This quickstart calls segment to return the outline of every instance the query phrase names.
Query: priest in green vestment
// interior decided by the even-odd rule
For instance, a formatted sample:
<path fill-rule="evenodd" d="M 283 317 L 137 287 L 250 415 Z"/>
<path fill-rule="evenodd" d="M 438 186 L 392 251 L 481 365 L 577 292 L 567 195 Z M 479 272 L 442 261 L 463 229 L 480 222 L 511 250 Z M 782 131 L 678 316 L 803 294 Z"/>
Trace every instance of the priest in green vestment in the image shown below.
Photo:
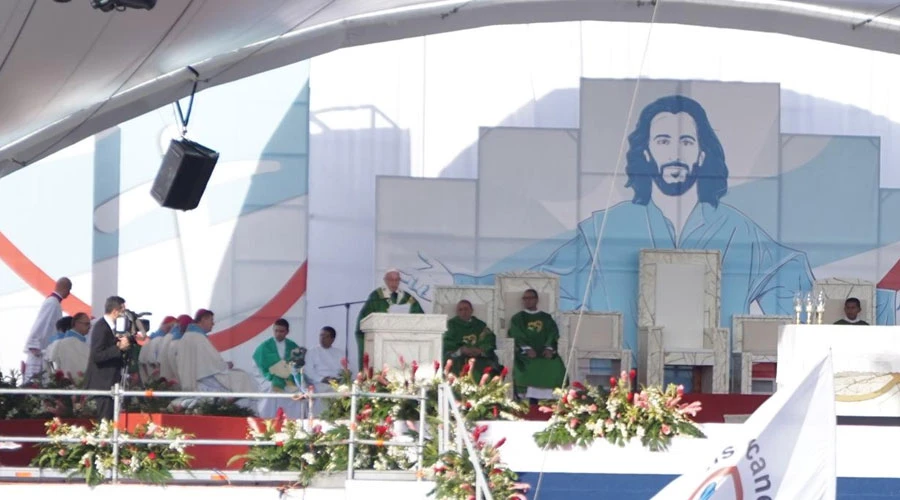
<path fill-rule="evenodd" d="M 416 314 L 423 314 L 424 312 L 417 300 L 410 294 L 400 289 L 400 272 L 394 268 L 385 273 L 384 278 L 385 286 L 377 288 L 370 293 L 359 314 L 356 326 L 356 339 L 358 351 L 358 366 L 361 371 L 365 345 L 364 333 L 360 329 L 360 322 L 371 313 L 387 313 L 392 305 L 409 305 L 409 313 Z"/>
<path fill-rule="evenodd" d="M 469 300 L 460 300 L 456 307 L 456 316 L 448 320 L 448 329 L 443 338 L 444 364 L 448 360 L 453 359 L 452 372 L 458 375 L 463 365 L 470 359 L 475 359 L 473 370 L 476 380 L 480 378 L 485 369 L 489 368 L 496 374 L 500 373 L 501 367 L 495 352 L 496 346 L 496 336 L 485 323 L 473 315 L 473 306 Z"/>
<path fill-rule="evenodd" d="M 538 309 L 538 294 L 534 289 L 525 290 L 522 298 L 524 310 L 514 315 L 511 319 L 508 332 L 515 342 L 514 380 L 517 394 L 528 399 L 553 399 L 552 389 L 564 386 L 565 366 L 557 351 L 559 333 L 557 325 L 551 315 Z"/>
<path fill-rule="evenodd" d="M 273 324 L 273 335 L 257 347 L 253 354 L 253 359 L 260 373 L 268 383 L 267 392 L 284 392 L 293 393 L 299 391 L 294 379 L 290 363 L 293 351 L 299 350 L 299 346 L 287 337 L 289 330 L 289 323 L 284 318 L 280 318 Z M 301 418 L 302 408 L 299 401 L 294 401 L 287 399 L 264 398 L 259 400 L 258 412 L 261 418 L 274 418 L 278 407 L 282 407 L 286 415 L 292 418 Z"/>

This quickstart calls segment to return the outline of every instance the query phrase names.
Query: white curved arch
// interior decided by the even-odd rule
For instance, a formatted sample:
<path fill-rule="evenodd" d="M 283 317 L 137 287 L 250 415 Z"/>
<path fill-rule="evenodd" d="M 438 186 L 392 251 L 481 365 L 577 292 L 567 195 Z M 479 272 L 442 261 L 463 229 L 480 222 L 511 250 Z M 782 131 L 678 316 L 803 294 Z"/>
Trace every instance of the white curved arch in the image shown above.
<path fill-rule="evenodd" d="M 137 68 L 133 74 L 145 81 L 118 80 L 107 75 L 106 84 L 93 89 L 58 87 L 49 106 L 32 114 L 13 114 L 11 124 L 17 133 L 5 135 L 13 141 L 0 148 L 0 178 L 98 132 L 188 95 L 195 77 L 186 67 L 189 64 L 199 73 L 201 90 L 303 60 L 345 47 L 500 24 L 596 20 L 596 21 L 648 22 L 654 7 L 649 0 L 444 0 L 445 1 L 381 0 L 317 0 L 313 11 L 273 13 L 269 18 L 257 13 L 259 8 L 255 2 L 218 0 L 208 9 L 201 1 L 177 0 L 166 3 L 169 24 L 161 40 L 149 40 L 143 47 L 134 47 L 141 59 L 132 62 Z M 900 53 L 898 12 L 872 17 L 890 7 L 893 0 L 776 1 L 776 0 L 660 0 L 657 22 L 760 31 L 791 35 L 886 52 Z M 221 38 L 222 31 L 240 32 L 244 23 L 255 23 L 253 33 L 265 34 L 299 19 L 298 27 L 288 33 L 261 39 L 239 48 L 220 40 L 205 52 L 196 50 L 188 42 L 195 44 L 206 29 L 210 37 Z M 0 7 L 0 21 L 20 21 L 23 33 L 28 28 L 26 5 L 39 12 L 34 0 L 21 0 L 11 7 Z M 137 36 L 140 18 L 131 12 L 127 31 L 120 29 L 123 44 Z M 0 56 L 28 50 L 0 35 Z M 92 59 L 99 71 L 119 75 L 122 72 L 121 60 L 105 65 Z M 181 68 L 166 72 L 145 70 L 142 63 L 151 59 L 162 70 L 167 66 Z M 128 90 L 112 94 L 111 82 L 132 85 Z M 45 41 L 39 46 L 49 54 L 60 46 Z M 89 105 L 72 113 L 72 100 Z M 31 48 L 30 58 L 41 62 L 41 52 Z M 87 9 L 81 2 L 55 4 Z M 0 84 L 4 78 L 16 78 L 0 68 Z M 20 82 L 17 90 L 28 93 L 27 83 Z M 243 15 L 255 9 L 256 17 L 245 20 Z M 232 11 L 232 16 L 223 21 L 221 12 Z M 192 14 L 184 24 L 179 12 Z M 87 40 L 91 45 L 108 31 Z M 209 55 L 199 62 L 188 58 Z M 36 130 L 26 135 L 18 130 Z"/>

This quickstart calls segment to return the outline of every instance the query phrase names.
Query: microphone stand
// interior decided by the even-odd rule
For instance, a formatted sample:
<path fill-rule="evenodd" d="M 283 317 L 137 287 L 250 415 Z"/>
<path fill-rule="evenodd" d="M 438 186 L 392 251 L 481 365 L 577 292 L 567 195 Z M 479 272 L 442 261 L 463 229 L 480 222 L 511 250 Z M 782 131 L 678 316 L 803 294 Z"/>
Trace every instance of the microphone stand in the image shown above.
<path fill-rule="evenodd" d="M 345 307 L 345 359 L 349 360 L 349 354 L 350 310 L 350 305 L 363 304 L 367 301 L 365 300 L 361 301 L 354 301 L 320 306 L 319 309 L 326 309 L 338 307 Z"/>

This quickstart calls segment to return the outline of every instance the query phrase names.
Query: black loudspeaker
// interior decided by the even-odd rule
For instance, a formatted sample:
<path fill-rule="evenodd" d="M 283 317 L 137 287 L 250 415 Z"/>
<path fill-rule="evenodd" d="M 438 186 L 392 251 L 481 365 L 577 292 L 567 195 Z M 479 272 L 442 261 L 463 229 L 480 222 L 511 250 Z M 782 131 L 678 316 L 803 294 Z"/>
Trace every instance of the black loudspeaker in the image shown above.
<path fill-rule="evenodd" d="M 152 187 L 151 194 L 162 207 L 184 210 L 192 210 L 198 206 L 219 157 L 219 153 L 197 143 L 182 138 L 171 142 Z"/>

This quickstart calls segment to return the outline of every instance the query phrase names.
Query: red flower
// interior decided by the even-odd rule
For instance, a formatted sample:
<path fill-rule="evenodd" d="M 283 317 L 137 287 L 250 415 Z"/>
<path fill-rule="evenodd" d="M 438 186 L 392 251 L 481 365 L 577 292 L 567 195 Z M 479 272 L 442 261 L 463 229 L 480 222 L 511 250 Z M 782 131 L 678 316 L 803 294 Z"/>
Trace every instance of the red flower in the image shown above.
<path fill-rule="evenodd" d="M 629 373 L 629 375 L 631 379 L 635 379 L 637 374 L 637 373 L 636 369 L 631 369 Z"/>
<path fill-rule="evenodd" d="M 343 357 L 340 362 L 341 365 L 344 370 L 348 370 L 349 368 L 349 363 L 346 357 Z"/>
<path fill-rule="evenodd" d="M 506 441 L 506 437 L 502 438 L 494 445 L 495 450 L 496 449 L 497 449 L 504 445 Z"/>
<path fill-rule="evenodd" d="M 499 412 L 497 407 L 495 405 L 492 409 L 492 411 L 494 418 L 497 418 Z"/>
<path fill-rule="evenodd" d="M 149 452 L 148 455 L 148 459 L 153 460 L 155 460 L 157 457 L 155 453 L 155 452 Z"/>
<path fill-rule="evenodd" d="M 483 374 L 488 375 L 492 372 L 493 368 L 489 366 L 490 367 L 486 367 L 483 371 Z"/>
<path fill-rule="evenodd" d="M 363 356 L 363 368 L 368 371 L 370 360 L 370 358 L 368 353 L 364 353 Z"/>
<path fill-rule="evenodd" d="M 628 392 L 626 396 L 628 402 L 632 402 L 634 398 L 634 394 L 632 392 Z"/>
<path fill-rule="evenodd" d="M 413 360 L 411 364 L 411 376 L 414 378 L 419 367 L 418 363 L 414 360 Z"/>
<path fill-rule="evenodd" d="M 278 407 L 276 413 L 274 424 L 274 428 L 275 432 L 281 432 L 285 418 L 285 413 L 282 407 Z"/>
<path fill-rule="evenodd" d="M 61 370 L 57 370 L 54 375 L 55 378 L 57 382 L 60 382 L 64 380 L 65 376 L 64 372 Z"/>
<path fill-rule="evenodd" d="M 614 377 L 610 377 L 609 382 L 610 382 L 610 386 L 611 388 L 616 386 L 617 382 L 617 379 Z"/>
<path fill-rule="evenodd" d="M 433 363 L 434 368 L 435 372 L 439 371 L 440 369 L 440 362 L 436 360 Z"/>
<path fill-rule="evenodd" d="M 572 382 L 572 387 L 579 390 L 585 390 L 585 386 L 581 383 L 577 381 L 573 381 L 575 382 Z"/>
<path fill-rule="evenodd" d="M 283 441 L 276 441 L 275 444 L 276 447 L 283 447 L 284 445 Z"/>
<path fill-rule="evenodd" d="M 505 378 L 508 374 L 509 372 L 508 368 L 504 366 L 501 371 L 500 376 L 501 378 Z"/>

